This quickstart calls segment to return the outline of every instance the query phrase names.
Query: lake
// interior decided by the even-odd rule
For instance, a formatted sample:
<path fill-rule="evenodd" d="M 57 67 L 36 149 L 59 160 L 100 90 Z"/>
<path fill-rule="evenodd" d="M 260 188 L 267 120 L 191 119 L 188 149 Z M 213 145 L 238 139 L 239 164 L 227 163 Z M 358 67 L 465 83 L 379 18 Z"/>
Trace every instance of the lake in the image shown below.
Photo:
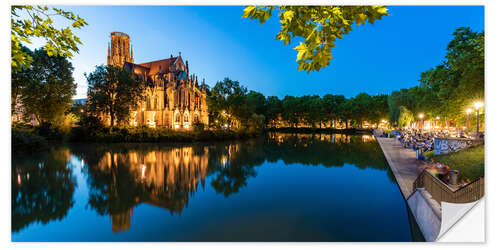
<path fill-rule="evenodd" d="M 294 134 L 270 133 L 260 138 L 234 142 L 176 144 L 68 144 L 55 146 L 46 152 L 33 154 L 17 154 L 12 156 L 12 224 L 12 241 L 355 241 L 419 241 L 423 240 L 382 152 L 372 135 L 315 134 Z"/>

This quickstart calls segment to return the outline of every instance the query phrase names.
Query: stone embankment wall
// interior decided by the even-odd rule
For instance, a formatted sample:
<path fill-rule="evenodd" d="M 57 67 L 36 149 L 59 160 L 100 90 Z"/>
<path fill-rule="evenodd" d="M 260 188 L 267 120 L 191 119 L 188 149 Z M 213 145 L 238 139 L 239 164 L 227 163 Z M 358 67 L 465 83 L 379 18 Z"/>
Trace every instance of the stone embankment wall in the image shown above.
<path fill-rule="evenodd" d="M 431 242 L 435 241 L 439 234 L 441 226 L 441 207 L 439 203 L 433 199 L 429 193 L 425 189 L 419 188 L 408 198 L 407 202 L 416 221 L 426 241 Z"/>
<path fill-rule="evenodd" d="M 434 153 L 435 155 L 451 153 L 452 152 L 456 152 L 469 147 L 480 144 L 482 142 L 478 140 L 467 139 L 463 138 L 440 138 L 436 137 L 435 139 L 434 137 Z"/>

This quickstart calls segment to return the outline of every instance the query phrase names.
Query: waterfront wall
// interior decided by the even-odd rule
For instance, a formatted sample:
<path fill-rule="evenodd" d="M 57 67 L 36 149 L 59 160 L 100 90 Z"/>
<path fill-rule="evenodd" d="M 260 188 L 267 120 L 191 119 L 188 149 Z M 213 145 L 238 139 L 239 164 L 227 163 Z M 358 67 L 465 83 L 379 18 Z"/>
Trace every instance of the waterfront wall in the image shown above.
<path fill-rule="evenodd" d="M 441 224 L 441 207 L 439 203 L 437 203 L 425 189 L 419 188 L 408 198 L 407 202 L 414 217 L 426 241 L 431 242 L 435 241 L 440 232 Z"/>
<path fill-rule="evenodd" d="M 434 154 L 436 155 L 445 154 L 458 151 L 480 143 L 480 141 L 479 140 L 475 140 L 462 138 L 440 138 L 436 137 L 435 139 L 434 137 Z"/>

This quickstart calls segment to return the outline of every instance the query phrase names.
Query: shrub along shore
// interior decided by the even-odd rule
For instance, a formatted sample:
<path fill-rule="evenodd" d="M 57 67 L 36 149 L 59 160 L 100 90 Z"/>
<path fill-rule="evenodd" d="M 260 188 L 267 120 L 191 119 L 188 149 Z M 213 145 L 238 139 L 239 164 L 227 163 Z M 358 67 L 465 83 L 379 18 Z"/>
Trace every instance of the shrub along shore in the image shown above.
<path fill-rule="evenodd" d="M 50 144 L 62 142 L 89 142 L 112 143 L 125 143 L 134 142 L 138 143 L 145 142 L 184 142 L 207 141 L 237 140 L 258 137 L 264 131 L 242 130 L 235 131 L 229 130 L 198 130 L 180 131 L 164 128 L 134 127 L 113 127 L 103 128 L 81 127 L 74 127 L 67 131 L 62 131 L 57 128 L 24 127 L 12 126 L 12 148 L 13 152 L 24 151 L 38 151 L 46 149 Z"/>
<path fill-rule="evenodd" d="M 238 140 L 254 138 L 259 136 L 266 132 L 301 133 L 331 133 L 364 134 L 371 133 L 370 129 L 344 129 L 322 128 L 271 128 L 263 130 L 242 129 L 234 131 L 221 129 L 217 130 L 205 130 L 201 129 L 185 130 L 174 130 L 166 128 L 151 128 L 144 126 L 135 127 L 125 126 L 120 127 L 82 126 L 75 127 L 65 130 L 50 125 L 34 127 L 30 126 L 15 124 L 12 128 L 12 146 L 13 152 L 22 151 L 37 151 L 46 149 L 52 143 L 63 142 L 89 142 L 112 143 L 130 143 L 153 142 L 185 142 L 208 141 Z"/>
<path fill-rule="evenodd" d="M 83 127 L 74 127 L 71 131 L 71 136 L 67 139 L 71 142 L 102 142 L 111 143 L 134 142 L 184 142 L 207 141 L 214 141 L 229 140 L 244 139 L 256 137 L 262 133 L 261 131 L 241 130 L 236 131 L 228 130 L 174 130 L 166 128 L 151 128 L 143 126 L 139 127 L 114 127 L 101 131 L 94 131 L 91 129 Z"/>

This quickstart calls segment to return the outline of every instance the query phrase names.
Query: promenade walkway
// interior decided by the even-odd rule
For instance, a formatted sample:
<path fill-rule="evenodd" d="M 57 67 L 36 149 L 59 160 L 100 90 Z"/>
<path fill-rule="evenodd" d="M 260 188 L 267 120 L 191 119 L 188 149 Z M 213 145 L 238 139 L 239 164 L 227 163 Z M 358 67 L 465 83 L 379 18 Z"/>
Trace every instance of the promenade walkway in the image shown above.
<path fill-rule="evenodd" d="M 405 199 L 408 199 L 412 193 L 413 189 L 413 183 L 421 172 L 422 172 L 425 166 L 419 164 L 416 158 L 416 152 L 410 149 L 404 148 L 402 146 L 398 141 L 393 138 L 388 138 L 376 137 L 377 140 L 384 154 L 402 192 Z"/>

